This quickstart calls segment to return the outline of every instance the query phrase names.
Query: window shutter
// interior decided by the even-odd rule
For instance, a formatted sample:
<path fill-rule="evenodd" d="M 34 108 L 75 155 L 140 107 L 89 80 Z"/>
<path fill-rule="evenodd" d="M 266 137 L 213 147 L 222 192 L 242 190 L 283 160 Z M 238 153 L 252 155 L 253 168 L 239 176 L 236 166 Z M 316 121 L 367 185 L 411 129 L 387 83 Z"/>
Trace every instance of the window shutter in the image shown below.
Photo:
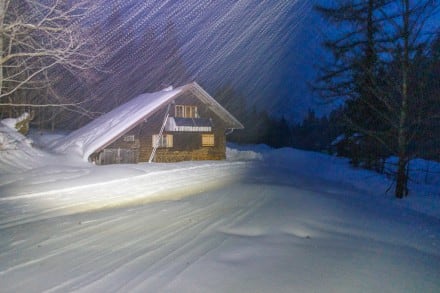
<path fill-rule="evenodd" d="M 171 148 L 173 147 L 173 135 L 169 134 L 168 134 L 165 136 L 166 140 L 166 147 Z"/>
<path fill-rule="evenodd" d="M 213 146 L 215 145 L 214 134 L 202 134 L 202 146 Z"/>

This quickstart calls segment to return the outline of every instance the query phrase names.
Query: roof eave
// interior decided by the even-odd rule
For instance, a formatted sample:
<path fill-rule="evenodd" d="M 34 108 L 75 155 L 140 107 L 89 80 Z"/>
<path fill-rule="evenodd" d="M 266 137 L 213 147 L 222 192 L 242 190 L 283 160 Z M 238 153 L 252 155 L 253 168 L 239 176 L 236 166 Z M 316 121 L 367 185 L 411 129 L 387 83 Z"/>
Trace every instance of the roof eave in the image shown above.
<path fill-rule="evenodd" d="M 192 82 L 184 87 L 184 91 L 189 90 L 195 94 L 195 95 L 201 99 L 207 104 L 209 109 L 215 113 L 221 118 L 223 119 L 228 129 L 244 129 L 244 126 L 230 113 L 223 107 L 211 96 L 196 82 Z"/>
<path fill-rule="evenodd" d="M 141 123 L 146 120 L 154 114 L 163 107 L 170 103 L 174 100 L 177 95 L 177 94 L 159 105 L 155 110 L 150 112 L 143 116 L 135 122 L 128 127 L 123 131 L 116 135 L 115 136 L 115 137 L 93 151 L 89 156 L 90 157 L 93 153 L 98 153 L 119 139 L 124 135 L 136 127 Z"/>

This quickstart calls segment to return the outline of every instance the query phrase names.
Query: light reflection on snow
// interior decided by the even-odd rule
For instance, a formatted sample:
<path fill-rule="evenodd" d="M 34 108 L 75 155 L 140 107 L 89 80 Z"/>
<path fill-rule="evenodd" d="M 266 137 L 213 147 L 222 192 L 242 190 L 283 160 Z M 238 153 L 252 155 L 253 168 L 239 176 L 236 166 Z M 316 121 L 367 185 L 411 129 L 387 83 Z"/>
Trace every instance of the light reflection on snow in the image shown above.
<path fill-rule="evenodd" d="M 191 195 L 222 187 L 238 180 L 248 172 L 249 165 L 244 162 L 223 162 L 186 162 L 171 164 L 149 164 L 97 166 L 91 165 L 74 168 L 66 166 L 66 172 L 59 166 L 56 173 L 51 167 L 47 169 L 49 177 L 42 175 L 47 171 L 41 168 L 39 174 L 25 176 L 26 180 L 12 184 L 10 189 L 3 187 L 0 199 L 0 205 L 5 212 L 0 217 L 0 226 L 5 227 L 32 220 L 33 221 L 51 216 L 69 214 L 119 206 L 144 204 L 156 201 L 175 200 Z M 72 173 L 78 175 L 72 177 Z M 37 188 L 43 188 L 40 192 Z M 7 196 L 8 192 L 12 196 Z"/>
<path fill-rule="evenodd" d="M 42 184 L 48 177 L 36 174 L 12 186 L 15 190 L 0 188 L 0 282 L 4 292 L 51 291 L 191 292 L 271 292 L 276 291 L 291 292 L 355 292 L 360 290 L 375 292 L 438 292 L 438 236 L 440 231 L 438 216 L 397 206 L 394 200 L 378 194 L 374 186 L 387 189 L 380 174 L 352 170 L 344 159 L 309 152 L 290 149 L 271 150 L 259 147 L 262 160 L 245 161 L 203 162 L 188 162 L 172 164 L 154 164 L 89 166 L 89 174 L 76 181 L 70 176 L 75 168 L 85 169 L 85 162 L 68 163 L 70 174 L 65 179 L 62 170 L 47 166 L 46 172 L 59 180 Z M 27 196 L 22 193 L 42 187 L 50 190 L 58 184 L 56 190 Z M 161 202 L 145 205 L 140 204 L 161 194 Z M 104 207 L 128 204 L 131 198 L 133 206 L 110 209 Z M 188 193 L 199 193 L 178 201 L 170 201 Z M 432 197 L 430 204 L 438 203 L 438 199 Z M 12 175 L 27 177 L 25 169 L 23 173 Z M 248 152 L 249 158 L 255 158 L 255 154 Z"/>

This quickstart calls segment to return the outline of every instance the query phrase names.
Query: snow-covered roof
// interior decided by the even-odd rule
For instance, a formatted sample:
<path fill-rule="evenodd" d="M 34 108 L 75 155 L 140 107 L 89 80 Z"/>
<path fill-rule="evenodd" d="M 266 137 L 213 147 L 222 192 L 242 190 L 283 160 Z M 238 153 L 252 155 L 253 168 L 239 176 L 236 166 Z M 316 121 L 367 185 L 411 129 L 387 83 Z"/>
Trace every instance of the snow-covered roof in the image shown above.
<path fill-rule="evenodd" d="M 207 93 L 195 82 L 175 89 L 169 88 L 153 93 L 146 93 L 138 96 L 126 103 L 99 117 L 83 127 L 73 132 L 69 135 L 59 140 L 55 141 L 52 145 L 53 150 L 57 152 L 75 151 L 81 155 L 84 160 L 88 160 L 89 156 L 98 150 L 103 148 L 125 133 L 133 127 L 140 121 L 148 117 L 163 106 L 178 97 L 181 93 L 189 91 L 204 103 L 221 118 L 224 120 L 228 128 L 238 129 L 243 128 L 242 124 L 237 120 Z"/>

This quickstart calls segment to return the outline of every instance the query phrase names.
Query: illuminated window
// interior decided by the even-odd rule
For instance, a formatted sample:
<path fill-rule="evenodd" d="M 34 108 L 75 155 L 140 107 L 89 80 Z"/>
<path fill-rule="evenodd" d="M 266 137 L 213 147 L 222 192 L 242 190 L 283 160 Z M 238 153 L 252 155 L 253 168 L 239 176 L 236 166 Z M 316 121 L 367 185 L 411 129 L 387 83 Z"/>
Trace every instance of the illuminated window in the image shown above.
<path fill-rule="evenodd" d="M 214 146 L 214 134 L 202 134 L 202 146 L 211 147 L 209 146 Z"/>
<path fill-rule="evenodd" d="M 183 119 L 184 115 L 184 106 L 182 105 L 176 105 L 175 108 L 175 117 L 182 117 Z"/>
<path fill-rule="evenodd" d="M 175 117 L 182 118 L 199 118 L 198 112 L 197 110 L 197 106 L 181 105 L 176 105 L 175 108 Z"/>
<path fill-rule="evenodd" d="M 157 134 L 156 134 L 152 136 L 152 143 L 153 147 L 158 147 L 169 148 L 173 147 L 173 135 L 169 134 L 164 134 L 161 136 L 160 136 Z"/>

